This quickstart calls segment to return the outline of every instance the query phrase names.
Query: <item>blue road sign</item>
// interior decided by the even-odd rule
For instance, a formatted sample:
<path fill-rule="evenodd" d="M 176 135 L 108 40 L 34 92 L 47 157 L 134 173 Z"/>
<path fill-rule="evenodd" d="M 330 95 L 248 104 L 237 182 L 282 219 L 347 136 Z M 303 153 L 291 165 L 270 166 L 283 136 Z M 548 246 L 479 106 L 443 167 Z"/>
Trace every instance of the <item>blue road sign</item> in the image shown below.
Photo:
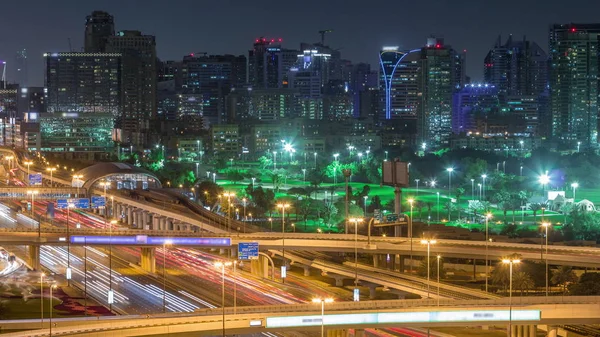
<path fill-rule="evenodd" d="M 34 174 L 29 174 L 29 185 L 32 186 L 37 186 L 42 185 L 42 175 L 41 173 L 38 173 Z"/>
<path fill-rule="evenodd" d="M 57 199 L 56 209 L 67 209 L 72 204 L 71 208 L 80 209 L 89 209 L 90 207 L 90 199 L 86 198 L 73 198 L 69 199 Z"/>
<path fill-rule="evenodd" d="M 238 244 L 238 259 L 241 260 L 249 260 L 258 259 L 259 253 L 259 247 L 258 242 L 241 242 L 239 243 Z"/>
<path fill-rule="evenodd" d="M 92 208 L 104 208 L 106 205 L 106 201 L 105 197 L 101 196 L 92 196 L 91 199 L 91 204 Z"/>

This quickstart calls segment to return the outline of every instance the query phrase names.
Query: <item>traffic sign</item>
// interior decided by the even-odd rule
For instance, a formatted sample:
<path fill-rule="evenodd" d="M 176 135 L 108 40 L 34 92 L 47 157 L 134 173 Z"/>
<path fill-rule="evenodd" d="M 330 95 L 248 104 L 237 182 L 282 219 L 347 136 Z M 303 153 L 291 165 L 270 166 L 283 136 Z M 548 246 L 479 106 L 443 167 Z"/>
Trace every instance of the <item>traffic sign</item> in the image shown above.
<path fill-rule="evenodd" d="M 92 196 L 91 199 L 91 204 L 92 208 L 104 208 L 106 205 L 106 201 L 105 197 L 101 196 Z"/>
<path fill-rule="evenodd" d="M 239 243 L 238 244 L 238 259 L 243 260 L 249 260 L 258 259 L 259 253 L 259 247 L 258 242 L 241 242 Z"/>
<path fill-rule="evenodd" d="M 392 214 L 387 214 L 385 217 L 385 221 L 388 222 L 396 222 L 398 220 L 399 216 L 399 215 L 395 213 L 390 213 Z"/>
<path fill-rule="evenodd" d="M 56 209 L 67 209 L 72 204 L 71 208 L 82 209 L 89 209 L 90 207 L 90 199 L 86 198 L 72 198 L 68 199 L 57 199 Z"/>
<path fill-rule="evenodd" d="M 37 186 L 42 185 L 42 174 L 40 173 L 37 173 L 33 174 L 29 174 L 29 179 L 28 179 L 30 187 L 31 186 Z"/>

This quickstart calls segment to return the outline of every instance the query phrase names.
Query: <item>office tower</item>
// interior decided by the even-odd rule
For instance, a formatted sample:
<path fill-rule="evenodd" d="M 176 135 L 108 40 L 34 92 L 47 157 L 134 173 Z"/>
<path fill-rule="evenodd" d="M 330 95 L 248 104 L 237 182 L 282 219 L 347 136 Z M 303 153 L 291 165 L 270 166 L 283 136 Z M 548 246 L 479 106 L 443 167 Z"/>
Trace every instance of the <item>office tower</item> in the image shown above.
<path fill-rule="evenodd" d="M 422 48 L 420 52 L 421 62 L 420 83 L 422 87 L 418 91 L 422 93 L 423 100 L 418 110 L 418 119 L 417 130 L 419 142 L 426 143 L 431 149 L 449 145 L 449 140 L 452 130 L 451 120 L 452 116 L 452 94 L 461 88 L 462 83 L 455 83 L 462 72 L 463 65 L 455 50 L 444 44 L 444 40 L 439 38 L 428 38 L 426 46 Z"/>
<path fill-rule="evenodd" d="M 498 89 L 494 85 L 486 84 L 466 84 L 461 90 L 454 94 L 453 103 L 452 130 L 454 134 L 479 133 L 485 133 L 486 129 L 480 129 L 480 125 L 485 125 L 485 122 L 489 117 L 498 113 L 499 107 Z"/>
<path fill-rule="evenodd" d="M 47 89 L 43 87 L 22 87 L 19 89 L 18 110 L 18 114 L 19 118 L 23 118 L 26 113 L 41 113 L 46 112 L 47 93 Z"/>
<path fill-rule="evenodd" d="M 46 71 L 47 105 L 47 111 L 53 113 L 62 113 L 77 112 L 87 114 L 109 114 L 116 118 L 121 117 L 121 53 L 67 53 L 45 53 Z"/>
<path fill-rule="evenodd" d="M 417 53 L 420 49 L 409 51 L 400 51 L 398 47 L 391 46 L 382 48 L 379 55 L 381 68 L 380 75 L 380 85 L 382 104 L 382 115 L 380 120 L 397 120 L 405 122 L 412 122 L 416 121 L 417 115 L 417 109 L 421 99 L 419 92 L 420 55 Z"/>
<path fill-rule="evenodd" d="M 24 87 L 28 86 L 28 67 L 27 52 L 25 48 L 21 50 L 17 51 L 15 61 L 16 72 L 15 81 L 20 87 Z"/>
<path fill-rule="evenodd" d="M 177 61 L 163 61 L 157 60 L 157 82 L 174 81 L 175 85 L 180 87 L 181 83 L 181 62 Z"/>
<path fill-rule="evenodd" d="M 343 72 L 342 76 L 344 80 L 349 82 L 349 89 L 353 97 L 353 108 L 355 117 L 363 117 L 368 114 L 372 114 L 371 112 L 367 113 L 362 113 L 361 110 L 362 103 L 361 96 L 365 96 L 360 94 L 363 92 L 378 87 L 378 76 L 377 72 L 371 70 L 370 64 L 364 63 L 360 63 L 355 65 L 349 64 L 347 66 L 348 70 Z"/>
<path fill-rule="evenodd" d="M 150 119 L 155 118 L 157 111 L 157 87 L 156 46 L 155 37 L 150 35 L 143 35 L 138 31 L 120 31 L 117 35 L 109 37 L 106 46 L 106 51 L 110 53 L 118 53 L 122 55 L 121 90 L 122 114 L 116 123 L 121 132 L 120 140 L 136 147 L 141 147 L 148 145 L 150 129 Z"/>
<path fill-rule="evenodd" d="M 84 51 L 88 53 L 101 53 L 106 51 L 107 42 L 110 37 L 115 35 L 114 24 L 114 20 L 113 16 L 103 11 L 95 11 L 86 17 L 84 44 Z"/>
<path fill-rule="evenodd" d="M 549 85 L 550 89 L 550 100 L 552 120 L 552 135 L 563 147 L 572 148 L 580 141 L 582 147 L 596 147 L 598 140 L 598 80 L 600 24 L 555 24 L 550 27 L 549 35 L 550 67 Z"/>
<path fill-rule="evenodd" d="M 323 100 L 321 88 L 321 79 L 318 73 L 314 72 L 309 69 L 302 69 L 292 68 L 288 73 L 290 88 L 298 91 L 300 108 L 300 117 L 319 120 L 323 118 Z"/>
<path fill-rule="evenodd" d="M 502 108 L 503 112 L 519 123 L 512 128 L 516 131 L 531 136 L 541 137 L 543 136 L 541 118 L 544 111 L 543 101 L 540 100 L 540 96 L 530 96 L 521 95 L 517 96 L 508 96 L 506 99 L 506 104 Z"/>
<path fill-rule="evenodd" d="M 344 63 L 341 57 L 341 52 L 337 49 L 332 48 L 320 42 L 312 44 L 310 43 L 301 43 L 300 49 L 306 54 L 306 51 L 310 51 L 311 53 L 323 55 L 328 55 L 324 60 L 323 58 L 323 63 L 320 67 L 323 69 L 322 74 L 322 83 L 325 84 L 332 80 L 343 80 L 343 69 Z"/>
<path fill-rule="evenodd" d="M 262 37 L 255 40 L 252 50 L 249 50 L 248 57 L 248 83 L 254 88 L 283 88 L 288 86 L 287 79 L 288 71 L 296 64 L 299 52 L 296 50 L 285 49 L 281 47 L 282 39 L 267 39 Z"/>
<path fill-rule="evenodd" d="M 501 101 L 505 103 L 507 96 L 517 96 L 521 95 L 532 96 L 537 96 L 543 93 L 546 89 L 548 77 L 548 59 L 547 55 L 536 42 L 528 41 L 525 37 L 520 41 L 515 41 L 511 35 L 503 45 L 500 36 L 499 36 L 494 46 L 488 53 L 484 61 L 484 76 L 485 82 L 493 85 L 497 88 Z"/>
<path fill-rule="evenodd" d="M 290 89 L 261 89 L 244 88 L 234 90 L 227 96 L 228 112 L 236 122 L 241 122 L 245 120 L 270 122 L 298 116 L 300 108 L 298 91 Z"/>
<path fill-rule="evenodd" d="M 341 80 L 330 80 L 323 88 L 323 118 L 331 121 L 348 119 L 354 117 L 353 104 L 353 97 L 350 91 L 348 83 Z"/>
<path fill-rule="evenodd" d="M 244 56 L 225 55 L 214 55 L 190 54 L 183 58 L 181 69 L 181 86 L 180 93 L 188 95 L 192 95 L 197 98 L 196 103 L 202 105 L 202 109 L 195 109 L 203 123 L 205 129 L 214 124 L 219 124 L 227 122 L 225 106 L 225 98 L 233 87 L 242 87 L 245 83 L 246 67 L 245 69 L 246 59 Z"/>

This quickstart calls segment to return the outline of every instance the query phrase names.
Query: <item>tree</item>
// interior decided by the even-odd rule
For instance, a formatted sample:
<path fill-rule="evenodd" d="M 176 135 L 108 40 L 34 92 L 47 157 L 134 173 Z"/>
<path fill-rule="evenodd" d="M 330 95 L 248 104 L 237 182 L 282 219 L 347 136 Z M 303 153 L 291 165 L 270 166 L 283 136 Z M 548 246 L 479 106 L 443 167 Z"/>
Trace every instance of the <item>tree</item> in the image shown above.
<path fill-rule="evenodd" d="M 330 228 L 333 224 L 332 222 L 338 213 L 338 209 L 337 208 L 333 203 L 325 202 L 321 208 L 321 212 L 320 212 L 326 225 Z"/>
<path fill-rule="evenodd" d="M 459 188 L 456 188 L 454 192 L 455 192 L 457 208 L 458 209 L 459 217 L 460 219 L 460 197 L 465 194 L 465 189 L 461 187 L 457 187 Z"/>
<path fill-rule="evenodd" d="M 513 287 L 516 289 L 521 291 L 521 296 L 523 296 L 524 291 L 531 290 L 534 286 L 534 282 L 532 278 L 528 273 L 521 271 L 520 271 L 513 274 Z"/>
<path fill-rule="evenodd" d="M 269 158 L 265 156 L 262 156 L 258 158 L 258 161 L 262 170 L 266 169 L 272 166 L 273 165 L 273 161 Z"/>
<path fill-rule="evenodd" d="M 422 220 L 422 209 L 426 207 L 426 205 L 423 201 L 417 200 L 415 203 L 415 208 L 417 208 L 419 212 L 419 220 Z"/>
<path fill-rule="evenodd" d="M 568 286 L 569 291 L 572 295 L 577 296 L 581 296 L 600 295 L 600 273 L 583 273 L 577 282 L 571 283 Z"/>
<path fill-rule="evenodd" d="M 560 208 L 560 212 L 562 212 L 564 217 L 564 219 L 563 223 L 566 224 L 567 222 L 567 215 L 570 215 L 572 211 L 573 212 L 575 208 L 573 203 L 564 203 Z"/>
<path fill-rule="evenodd" d="M 276 170 L 274 170 L 269 173 L 269 176 L 271 180 L 273 185 L 273 189 L 274 189 L 276 193 L 280 191 L 279 190 L 281 186 L 283 178 L 282 174 L 280 169 Z"/>
<path fill-rule="evenodd" d="M 243 174 L 238 170 L 228 170 L 227 173 L 227 179 L 235 183 L 237 183 L 243 180 L 244 178 Z"/>
<path fill-rule="evenodd" d="M 533 210 L 534 221 L 536 221 L 535 217 L 536 217 L 538 211 L 542 210 L 542 208 L 547 208 L 547 204 L 545 203 L 531 203 L 529 206 L 529 208 L 532 212 Z"/>
<path fill-rule="evenodd" d="M 218 196 L 224 192 L 223 188 L 217 184 L 216 184 L 209 180 L 205 180 L 196 185 L 196 189 L 198 193 L 198 198 L 206 205 L 212 203 L 217 200 Z"/>
<path fill-rule="evenodd" d="M 436 280 L 438 275 L 437 274 L 438 270 L 437 261 L 437 256 L 433 256 L 435 257 L 430 257 L 429 262 L 429 274 L 430 280 Z M 419 276 L 423 277 L 427 277 L 427 258 L 421 260 L 419 267 L 417 271 Z M 440 257 L 440 279 L 444 279 L 446 277 L 446 273 L 443 267 L 443 261 Z"/>
<path fill-rule="evenodd" d="M 557 269 L 552 271 L 552 275 L 551 282 L 557 285 L 562 286 L 563 290 L 563 294 L 565 294 L 568 286 L 570 284 L 577 281 L 577 277 L 575 273 L 570 266 L 562 266 Z"/>

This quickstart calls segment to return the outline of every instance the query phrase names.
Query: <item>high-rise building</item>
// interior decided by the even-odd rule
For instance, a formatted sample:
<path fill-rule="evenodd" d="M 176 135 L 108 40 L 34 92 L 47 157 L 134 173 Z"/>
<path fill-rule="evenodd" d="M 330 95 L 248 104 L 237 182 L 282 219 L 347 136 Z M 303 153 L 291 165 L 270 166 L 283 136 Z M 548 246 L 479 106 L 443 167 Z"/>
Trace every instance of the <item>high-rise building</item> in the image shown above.
<path fill-rule="evenodd" d="M 559 142 L 563 147 L 574 148 L 580 141 L 582 147 L 596 147 L 598 142 L 598 97 L 599 91 L 598 70 L 600 59 L 599 54 L 600 24 L 554 24 L 549 29 L 550 70 L 549 83 L 553 138 Z"/>
<path fill-rule="evenodd" d="M 267 39 L 262 37 L 255 40 L 252 50 L 249 50 L 248 57 L 248 83 L 254 88 L 283 88 L 288 86 L 287 79 L 288 72 L 297 62 L 299 52 L 296 50 L 285 49 L 281 47 L 282 39 Z"/>
<path fill-rule="evenodd" d="M 300 111 L 299 98 L 299 94 L 297 90 L 287 89 L 263 89 L 243 88 L 234 90 L 227 96 L 228 107 L 228 111 L 232 116 L 232 120 L 239 122 L 246 120 L 261 121 L 267 122 L 276 121 L 286 118 L 298 117 Z"/>
<path fill-rule="evenodd" d="M 498 90 L 499 97 L 503 103 L 508 96 L 517 96 L 521 95 L 532 96 L 538 96 L 546 90 L 548 77 L 548 59 L 547 55 L 537 43 L 525 39 L 518 41 L 513 40 L 512 34 L 503 45 L 500 36 L 499 36 L 494 46 L 488 53 L 484 61 L 484 76 L 485 82 L 494 85 Z"/>
<path fill-rule="evenodd" d="M 225 98 L 229 93 L 232 88 L 241 87 L 245 85 L 246 63 L 246 58 L 243 56 L 225 55 L 209 55 L 191 54 L 183 58 L 181 69 L 181 85 L 180 92 L 183 94 L 189 94 L 197 96 L 199 100 L 195 102 L 202 104 L 202 108 L 200 116 L 204 121 L 204 128 L 208 128 L 210 125 L 223 123 L 227 122 L 225 103 Z"/>
<path fill-rule="evenodd" d="M 381 120 L 393 120 L 412 121 L 416 121 L 418 105 L 421 103 L 421 96 L 419 92 L 420 55 L 418 53 L 420 49 L 408 51 L 400 51 L 398 47 L 384 47 L 380 53 L 380 89 L 382 93 L 381 98 L 383 104 Z"/>
<path fill-rule="evenodd" d="M 84 51 L 88 53 L 100 53 L 105 52 L 108 39 L 115 34 L 114 25 L 114 20 L 113 16 L 106 12 L 102 11 L 95 11 L 86 17 L 84 44 Z"/>
<path fill-rule="evenodd" d="M 453 104 L 452 127 L 453 134 L 465 134 L 469 133 L 486 132 L 477 128 L 481 123 L 477 121 L 482 121 L 499 112 L 499 107 L 498 90 L 494 85 L 486 84 L 467 84 L 461 90 L 454 94 Z"/>
<path fill-rule="evenodd" d="M 330 80 L 323 88 L 323 118 L 330 120 L 340 120 L 352 118 L 354 115 L 353 107 L 354 109 L 352 93 L 350 91 L 348 83 L 341 80 Z"/>
<path fill-rule="evenodd" d="M 121 91 L 122 113 L 116 124 L 121 131 L 120 141 L 139 147 L 148 145 L 150 129 L 150 119 L 155 118 L 157 113 L 157 63 L 155 37 L 150 35 L 143 35 L 138 31 L 120 31 L 119 33 L 108 38 L 105 50 L 110 53 L 118 53 L 122 54 Z"/>
<path fill-rule="evenodd" d="M 41 113 L 46 112 L 47 93 L 47 89 L 43 87 L 22 87 L 19 89 L 18 110 L 18 114 L 19 118 L 23 118 L 26 113 Z"/>
<path fill-rule="evenodd" d="M 116 118 L 121 117 L 121 53 L 67 53 L 45 53 L 46 69 L 47 111 L 52 113 L 75 112 L 86 114 L 109 114 Z"/>
<path fill-rule="evenodd" d="M 28 67 L 27 52 L 25 48 L 21 50 L 17 51 L 15 60 L 16 72 L 15 81 L 19 86 L 24 87 L 28 86 Z"/>

